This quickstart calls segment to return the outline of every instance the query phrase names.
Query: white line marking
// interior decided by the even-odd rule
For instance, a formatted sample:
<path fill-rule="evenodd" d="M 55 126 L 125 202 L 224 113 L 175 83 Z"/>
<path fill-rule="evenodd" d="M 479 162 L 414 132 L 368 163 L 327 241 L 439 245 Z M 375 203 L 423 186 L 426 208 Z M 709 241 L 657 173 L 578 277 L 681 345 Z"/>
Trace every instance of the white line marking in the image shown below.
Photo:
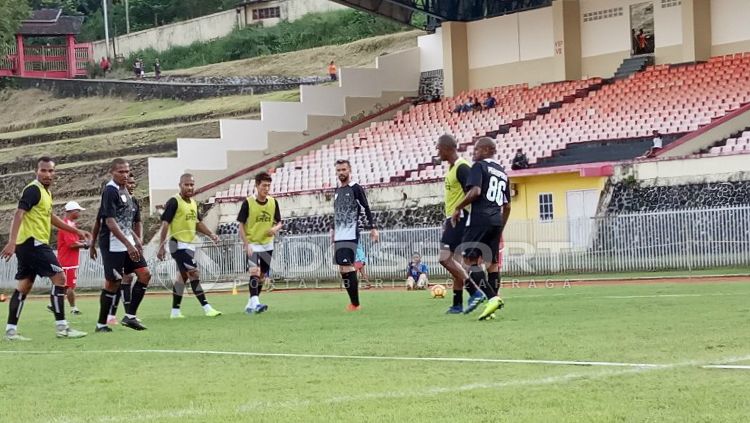
<path fill-rule="evenodd" d="M 750 370 L 750 365 L 705 365 L 701 367 L 707 369 L 726 369 L 745 370 Z"/>
<path fill-rule="evenodd" d="M 154 350 L 117 350 L 49 351 L 0 351 L 0 354 L 51 354 L 82 353 L 95 354 L 99 353 L 108 354 L 186 354 L 209 355 L 237 356 L 322 359 L 355 360 L 388 361 L 444 362 L 471 363 L 525 364 L 538 365 L 619 367 L 650 368 L 657 368 L 669 366 L 662 364 L 590 361 L 562 360 L 506 359 L 459 357 L 419 357 L 397 356 L 370 356 L 348 355 L 316 354 L 248 352 L 234 351 L 184 350 L 156 349 Z"/>

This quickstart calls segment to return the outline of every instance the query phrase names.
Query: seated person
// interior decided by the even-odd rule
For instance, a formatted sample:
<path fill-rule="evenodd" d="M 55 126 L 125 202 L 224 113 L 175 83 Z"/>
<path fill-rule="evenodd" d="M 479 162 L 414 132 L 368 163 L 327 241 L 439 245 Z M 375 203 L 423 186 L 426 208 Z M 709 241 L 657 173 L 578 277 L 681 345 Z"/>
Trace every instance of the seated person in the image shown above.
<path fill-rule="evenodd" d="M 657 130 L 652 131 L 653 138 L 652 143 L 652 147 L 647 151 L 644 157 L 647 158 L 654 157 L 663 147 L 663 143 L 661 135 Z"/>
<path fill-rule="evenodd" d="M 470 96 L 466 99 L 468 100 L 464 103 L 462 108 L 462 112 L 470 112 L 473 110 L 474 104 L 474 98 Z"/>
<path fill-rule="evenodd" d="M 497 104 L 497 100 L 488 92 L 486 95 L 483 105 L 484 110 L 485 109 L 491 109 L 495 108 Z"/>
<path fill-rule="evenodd" d="M 526 156 L 520 147 L 517 152 L 512 161 L 511 168 L 513 170 L 525 169 L 529 167 L 528 160 Z"/>
<path fill-rule="evenodd" d="M 420 254 L 414 253 L 412 257 L 412 261 L 408 264 L 407 271 L 407 279 L 406 284 L 407 290 L 411 290 L 418 289 L 422 290 L 427 288 L 428 282 L 428 274 L 429 270 L 426 264 L 422 263 Z"/>
<path fill-rule="evenodd" d="M 472 108 L 473 111 L 481 111 L 483 107 L 479 97 L 475 97 L 474 100 L 474 102 Z"/>

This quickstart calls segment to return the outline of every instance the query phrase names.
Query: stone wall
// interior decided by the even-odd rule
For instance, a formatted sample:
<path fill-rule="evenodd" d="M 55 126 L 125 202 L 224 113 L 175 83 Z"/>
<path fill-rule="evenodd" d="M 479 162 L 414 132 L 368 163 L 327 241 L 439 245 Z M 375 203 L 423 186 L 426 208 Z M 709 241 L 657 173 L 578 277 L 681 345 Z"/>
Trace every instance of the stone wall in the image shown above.
<path fill-rule="evenodd" d="M 696 183 L 682 185 L 660 186 L 641 186 L 635 179 L 619 181 L 613 188 L 612 196 L 606 211 L 610 214 L 690 209 L 697 208 L 715 208 L 731 206 L 750 205 L 750 181 L 731 181 Z"/>
<path fill-rule="evenodd" d="M 196 83 L 166 83 L 151 81 L 137 81 L 66 79 L 24 78 L 11 77 L 0 83 L 0 89 L 4 86 L 23 89 L 35 88 L 51 92 L 56 96 L 64 97 L 115 96 L 140 100 L 159 99 L 170 99 L 188 101 L 205 98 L 234 95 L 249 94 L 260 94 L 265 92 L 296 89 L 301 83 L 295 82 L 266 85 L 255 85 Z"/>
<path fill-rule="evenodd" d="M 393 229 L 427 227 L 432 227 L 441 225 L 444 219 L 443 207 L 442 203 L 415 208 L 397 208 L 373 212 L 374 218 L 379 229 Z M 284 233 L 291 235 L 328 233 L 332 226 L 332 215 L 312 216 L 284 219 Z M 228 222 L 220 224 L 217 230 L 218 235 L 236 235 L 238 231 L 238 222 Z M 363 217 L 360 221 L 360 227 L 365 227 L 365 221 Z"/>

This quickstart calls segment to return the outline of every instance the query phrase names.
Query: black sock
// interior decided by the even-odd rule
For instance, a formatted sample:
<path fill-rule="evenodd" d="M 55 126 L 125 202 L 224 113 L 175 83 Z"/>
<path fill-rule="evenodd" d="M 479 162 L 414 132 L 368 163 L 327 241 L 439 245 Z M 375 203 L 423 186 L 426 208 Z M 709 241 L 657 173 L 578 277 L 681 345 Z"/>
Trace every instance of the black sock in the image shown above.
<path fill-rule="evenodd" d="M 132 294 L 132 283 L 122 283 L 120 286 L 120 291 L 122 296 L 123 306 L 126 313 L 128 312 L 130 306 Z"/>
<path fill-rule="evenodd" d="M 500 293 L 500 283 L 499 272 L 490 272 L 492 273 L 488 273 L 488 281 L 490 285 L 490 286 L 494 287 L 495 290 L 498 296 Z"/>
<path fill-rule="evenodd" d="M 453 307 L 462 307 L 463 303 L 463 291 L 462 289 L 456 290 L 454 288 L 453 293 Z"/>
<path fill-rule="evenodd" d="M 199 280 L 193 280 L 195 281 L 190 281 L 192 291 L 202 306 L 204 306 L 208 304 L 203 290 Z"/>
<path fill-rule="evenodd" d="M 56 321 L 60 321 L 65 320 L 64 304 L 65 304 L 66 287 L 61 287 L 54 284 L 51 291 L 50 298 L 52 308 Z"/>
<path fill-rule="evenodd" d="M 173 286 L 172 307 L 174 309 L 179 309 L 181 305 L 182 298 L 184 294 L 185 284 L 181 282 L 174 282 Z"/>
<path fill-rule="evenodd" d="M 477 286 L 473 283 L 471 279 L 466 279 L 464 282 L 464 289 L 472 296 L 478 291 Z"/>
<path fill-rule="evenodd" d="M 119 303 L 122 296 L 122 286 L 121 284 L 121 288 L 117 290 L 116 296 L 112 306 L 109 312 L 109 315 L 116 316 Z"/>
<path fill-rule="evenodd" d="M 9 314 L 8 318 L 7 323 L 11 325 L 17 325 L 24 303 L 25 303 L 26 295 L 17 290 L 15 290 L 11 297 L 9 305 Z"/>
<path fill-rule="evenodd" d="M 486 274 L 483 269 L 475 266 L 470 271 L 470 277 L 473 282 L 479 287 L 488 299 L 493 298 L 496 294 L 493 286 L 488 282 Z"/>
<path fill-rule="evenodd" d="M 101 325 L 106 325 L 108 316 L 111 310 L 115 300 L 116 296 L 116 292 L 110 292 L 104 289 L 102 289 L 100 296 L 100 308 L 98 322 Z"/>
<path fill-rule="evenodd" d="M 351 304 L 355 306 L 361 305 L 359 301 L 357 271 L 351 271 L 353 272 L 343 273 L 342 276 L 343 282 L 349 296 Z"/>
<path fill-rule="evenodd" d="M 262 288 L 262 283 L 260 278 L 255 276 L 251 276 L 250 281 L 249 287 L 250 295 L 251 297 L 256 296 L 260 297 L 259 296 Z"/>
<path fill-rule="evenodd" d="M 145 295 L 148 286 L 138 281 L 133 285 L 132 289 L 130 306 L 128 312 L 129 315 L 135 316 L 137 315 L 137 311 Z"/>

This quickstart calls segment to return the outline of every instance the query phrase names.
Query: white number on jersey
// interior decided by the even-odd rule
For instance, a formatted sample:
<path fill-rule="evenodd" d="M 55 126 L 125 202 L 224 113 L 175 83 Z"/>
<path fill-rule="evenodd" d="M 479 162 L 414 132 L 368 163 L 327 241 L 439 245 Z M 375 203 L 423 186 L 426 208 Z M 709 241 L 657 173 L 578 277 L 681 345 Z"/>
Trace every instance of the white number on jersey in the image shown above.
<path fill-rule="evenodd" d="M 500 207 L 507 203 L 504 193 L 507 186 L 507 182 L 494 175 L 490 177 L 488 184 L 488 189 L 486 195 L 488 201 L 497 203 Z"/>

